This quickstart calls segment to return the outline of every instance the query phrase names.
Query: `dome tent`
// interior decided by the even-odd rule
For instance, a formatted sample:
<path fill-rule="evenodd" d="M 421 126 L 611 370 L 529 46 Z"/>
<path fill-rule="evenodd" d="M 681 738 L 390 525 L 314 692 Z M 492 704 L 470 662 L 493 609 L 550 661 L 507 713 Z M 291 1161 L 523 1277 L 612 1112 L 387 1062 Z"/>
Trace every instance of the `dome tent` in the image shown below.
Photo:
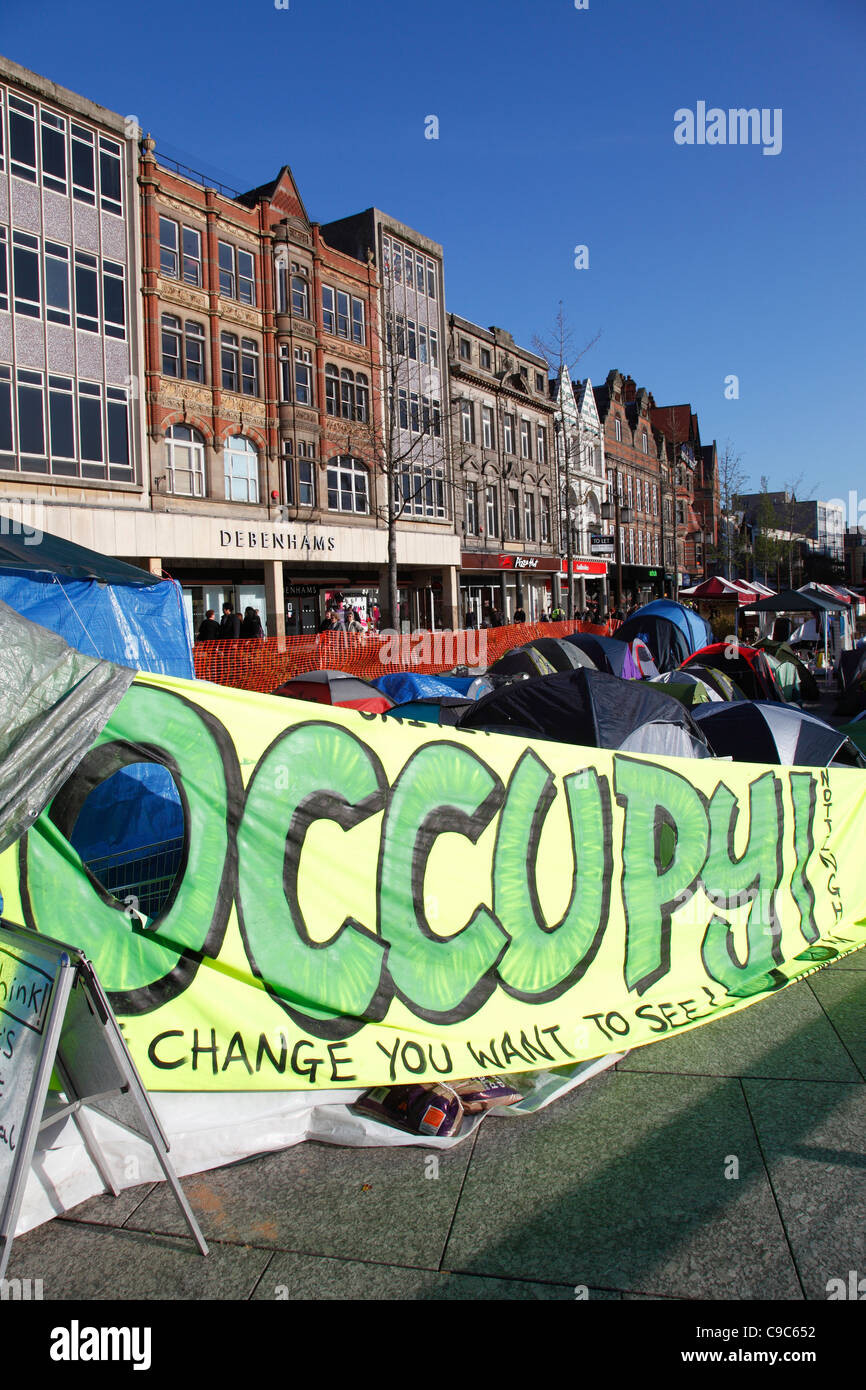
<path fill-rule="evenodd" d="M 649 647 L 660 673 L 674 669 L 703 645 L 712 641 L 713 634 L 709 624 L 696 613 L 671 600 L 664 599 L 653 601 L 640 609 L 617 628 L 614 638 L 627 643 L 638 637 Z"/>
<path fill-rule="evenodd" d="M 757 701 L 706 705 L 695 711 L 695 716 L 716 756 L 730 756 L 740 761 L 774 764 L 824 767 L 830 764 L 866 768 L 866 757 L 844 732 L 793 706 Z"/>
<path fill-rule="evenodd" d="M 749 700 L 769 700 L 784 703 L 784 697 L 765 654 L 755 648 L 739 643 L 718 642 L 700 649 L 683 663 L 683 669 L 690 669 L 694 664 L 717 669 L 734 680 Z"/>
<path fill-rule="evenodd" d="M 503 687 L 482 698 L 462 715 L 457 727 L 464 729 L 481 729 L 582 745 L 666 756 L 710 757 L 705 738 L 686 709 L 676 700 L 644 682 L 625 681 L 603 672 L 581 668 Z"/>

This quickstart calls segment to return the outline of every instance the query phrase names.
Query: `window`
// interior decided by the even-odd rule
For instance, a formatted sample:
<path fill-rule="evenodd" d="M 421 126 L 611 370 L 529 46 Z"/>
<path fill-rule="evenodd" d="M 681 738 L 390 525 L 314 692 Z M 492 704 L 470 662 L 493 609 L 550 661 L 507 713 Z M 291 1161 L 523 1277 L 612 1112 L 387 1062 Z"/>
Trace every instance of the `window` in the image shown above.
<path fill-rule="evenodd" d="M 429 260 L 426 262 L 427 276 L 427 295 L 432 298 L 436 298 L 436 270 L 434 262 Z"/>
<path fill-rule="evenodd" d="M 497 489 L 495 485 L 487 485 L 485 489 L 485 503 L 487 535 L 493 537 L 497 537 L 499 533 Z"/>
<path fill-rule="evenodd" d="M 425 286 L 425 263 L 424 259 L 421 255 L 416 253 L 416 284 L 418 292 L 423 294 Z"/>
<path fill-rule="evenodd" d="M 74 123 L 70 123 L 73 199 L 95 206 L 95 153 L 93 132 Z"/>
<path fill-rule="evenodd" d="M 224 448 L 225 480 L 225 491 L 226 499 L 232 501 L 255 503 L 259 502 L 258 452 L 252 441 L 242 436 L 232 436 L 226 442 Z"/>
<path fill-rule="evenodd" d="M 657 486 L 654 482 L 652 485 L 652 507 L 653 515 L 658 516 L 658 501 Z"/>
<path fill-rule="evenodd" d="M 528 367 L 524 364 L 519 365 L 519 372 L 524 381 L 528 381 Z"/>
<path fill-rule="evenodd" d="M 166 462 L 167 492 L 176 495 L 202 498 L 205 494 L 204 478 L 205 474 L 204 468 L 205 452 L 203 438 L 196 430 L 184 425 L 174 425 L 166 433 Z"/>
<path fill-rule="evenodd" d="M 53 460 L 73 460 L 77 457 L 75 439 L 73 384 L 71 378 L 53 376 L 49 377 L 49 422 L 50 452 Z M 67 471 L 55 467 L 53 471 Z"/>
<path fill-rule="evenodd" d="M 535 503 L 534 494 L 527 491 L 524 495 L 524 539 L 528 542 L 536 542 L 536 537 Z"/>
<path fill-rule="evenodd" d="M 2 89 L 0 90 L 0 171 L 5 170 L 4 139 L 3 95 Z M 0 378 L 0 380 L 5 380 L 5 378 Z"/>
<path fill-rule="evenodd" d="M 33 468 L 36 459 L 46 457 L 43 388 L 43 376 L 41 372 L 18 370 L 17 377 L 18 436 L 20 454 L 34 456 L 26 463 L 22 462 L 23 467 Z"/>
<path fill-rule="evenodd" d="M 465 514 L 465 534 L 475 537 L 478 533 L 477 488 L 476 483 L 468 483 L 466 489 Z"/>
<path fill-rule="evenodd" d="M 408 320 L 408 355 L 412 360 L 417 360 L 417 333 L 416 324 L 413 320 Z"/>
<path fill-rule="evenodd" d="M 78 386 L 78 405 L 80 452 L 83 473 L 95 472 L 86 468 L 87 462 L 104 464 L 101 391 L 100 385 L 79 381 Z"/>
<path fill-rule="evenodd" d="M 359 345 L 365 345 L 366 341 L 365 314 L 364 304 L 362 300 L 353 297 L 352 302 L 352 340 Z"/>
<path fill-rule="evenodd" d="M 480 364 L 483 369 L 487 370 L 491 370 L 491 353 L 489 349 L 482 347 L 480 350 Z"/>
<path fill-rule="evenodd" d="M 648 439 L 646 431 L 643 431 L 642 436 L 642 449 L 644 454 L 647 455 L 648 453 Z"/>
<path fill-rule="evenodd" d="M 106 410 L 107 416 L 109 477 L 118 480 L 129 480 L 131 476 L 131 468 L 129 434 L 128 399 L 126 391 L 120 388 L 108 387 L 106 391 Z"/>
<path fill-rule="evenodd" d="M 550 526 L 550 499 L 546 496 L 540 497 L 540 525 L 541 541 L 546 544 L 550 542 L 551 537 Z"/>
<path fill-rule="evenodd" d="M 341 412 L 344 419 L 353 420 L 355 411 L 355 399 L 354 374 L 349 369 L 342 369 L 340 374 L 341 380 Z"/>
<path fill-rule="evenodd" d="M 405 283 L 408 288 L 414 288 L 414 256 L 412 252 L 407 249 L 405 257 L 405 263 L 404 267 L 405 277 Z"/>
<path fill-rule="evenodd" d="M 621 442 L 622 438 L 622 428 L 620 419 L 617 415 L 615 418 L 615 437 L 618 442 Z"/>
<path fill-rule="evenodd" d="M 169 278 L 178 278 L 178 224 L 169 219 L 160 217 L 159 222 L 160 248 L 160 274 Z"/>
<path fill-rule="evenodd" d="M 482 435 L 483 445 L 485 449 L 491 449 L 494 447 L 493 442 L 493 409 L 484 405 L 482 408 Z"/>
<path fill-rule="evenodd" d="M 514 418 L 512 414 L 505 413 L 503 422 L 504 426 L 504 452 L 511 455 L 514 451 Z"/>
<path fill-rule="evenodd" d="M 475 443 L 475 437 L 474 408 L 471 401 L 465 400 L 461 402 L 461 438 L 464 443 Z"/>
<path fill-rule="evenodd" d="M 36 183 L 36 136 L 35 107 L 31 103 L 9 94 L 9 107 L 10 167 L 13 174 L 32 183 Z"/>
<path fill-rule="evenodd" d="M 164 314 L 161 321 L 162 335 L 162 374 L 169 377 L 178 378 L 182 376 L 181 353 L 181 327 L 180 320 L 175 316 Z"/>
<path fill-rule="evenodd" d="M 0 451 L 11 455 L 14 448 L 12 402 L 11 368 L 7 366 L 0 365 Z M 10 466 L 14 466 L 14 458 L 3 461 L 8 462 Z"/>
<path fill-rule="evenodd" d="M 538 424 L 537 429 L 537 460 L 539 464 L 545 464 L 547 461 L 547 449 L 546 428 Z"/>
<path fill-rule="evenodd" d="M 255 305 L 255 263 L 253 254 L 220 240 L 218 254 L 219 289 L 220 294 L 251 305 Z"/>
<path fill-rule="evenodd" d="M 643 532 L 639 529 L 637 534 L 638 546 L 638 563 L 643 566 Z"/>
<path fill-rule="evenodd" d="M 0 310 L 8 311 L 9 303 L 8 260 L 7 247 L 7 230 L 5 226 L 0 226 Z M 0 120 L 2 120 L 2 106 L 0 106 Z"/>
<path fill-rule="evenodd" d="M 97 263 L 96 257 L 87 253 L 75 251 L 75 282 L 76 326 L 80 329 L 97 333 L 99 329 L 99 309 Z"/>
<path fill-rule="evenodd" d="M 12 255 L 14 298 L 14 312 L 32 317 L 39 317 L 41 312 L 40 271 L 39 243 L 37 237 L 15 230 L 12 234 L 13 251 Z"/>
<path fill-rule="evenodd" d="M 349 336 L 349 302 L 350 298 L 348 294 L 338 290 L 336 298 L 337 300 L 337 335 L 347 340 Z"/>
<path fill-rule="evenodd" d="M 305 274 L 300 273 L 298 265 L 293 265 L 292 270 L 291 286 L 292 314 L 305 319 L 309 319 L 309 285 Z"/>
<path fill-rule="evenodd" d="M 248 338 L 241 338 L 241 393 L 250 396 L 259 396 L 259 348 L 255 340 Z"/>
<path fill-rule="evenodd" d="M 439 400 L 434 398 L 432 402 L 432 434 L 436 437 L 441 437 L 441 405 Z"/>
<path fill-rule="evenodd" d="M 315 451 L 312 443 L 301 441 L 299 445 L 300 456 L 298 460 L 298 478 L 299 486 L 298 495 L 299 505 L 311 508 L 315 506 L 315 474 L 314 457 Z"/>
<path fill-rule="evenodd" d="M 188 320 L 185 324 L 185 354 L 186 376 L 189 381 L 203 385 L 205 380 L 204 359 L 204 329 L 201 324 Z"/>
<path fill-rule="evenodd" d="M 369 381 L 366 374 L 358 372 L 356 376 L 355 407 L 356 411 L 356 420 L 366 424 L 369 420 Z"/>
<path fill-rule="evenodd" d="M 535 380 L 536 390 L 540 393 L 545 393 L 546 382 L 544 374 L 536 371 Z"/>
<path fill-rule="evenodd" d="M 630 509 L 633 504 L 633 482 L 632 477 L 630 474 L 627 478 L 627 504 Z"/>
<path fill-rule="evenodd" d="M 68 326 L 71 322 L 70 303 L 70 281 L 69 248 L 46 240 L 44 248 L 45 258 L 44 266 L 46 315 L 47 321 Z"/>
<path fill-rule="evenodd" d="M 107 336 L 122 339 L 126 338 L 124 282 L 124 266 L 108 261 L 103 261 L 103 309 L 104 331 Z"/>
<path fill-rule="evenodd" d="M 61 117 L 43 109 L 40 117 L 41 133 L 42 181 L 46 187 L 65 195 L 67 191 L 66 132 L 66 122 Z"/>
<path fill-rule="evenodd" d="M 439 368 L 439 357 L 438 334 L 435 330 L 429 329 L 430 351 L 430 359 L 431 365 L 435 368 Z"/>
<path fill-rule="evenodd" d="M 419 433 L 421 429 L 419 410 L 419 398 L 417 393 L 410 392 L 409 403 L 410 401 L 410 427 L 412 432 Z"/>
<path fill-rule="evenodd" d="M 518 540 L 520 535 L 519 524 L 519 496 L 517 488 L 509 488 L 507 493 L 508 501 L 508 509 L 507 513 L 508 527 L 508 538 L 511 540 Z"/>
<path fill-rule="evenodd" d="M 183 262 L 183 279 L 185 283 L 195 286 L 202 286 L 202 276 L 201 234 L 198 230 L 184 226 L 182 230 Z"/>
<path fill-rule="evenodd" d="M 295 370 L 295 403 L 301 405 L 312 405 L 313 401 L 312 380 L 312 357 L 310 349 L 294 348 Z"/>
<path fill-rule="evenodd" d="M 408 407 L 408 394 L 406 390 L 401 388 L 398 393 L 399 413 L 399 424 L 401 429 L 408 430 L 409 426 Z"/>
<path fill-rule="evenodd" d="M 471 361 L 471 344 L 469 340 L 461 337 L 459 340 L 459 355 L 461 359 L 468 362 Z"/>
<path fill-rule="evenodd" d="M 422 364 L 426 364 L 429 359 L 427 328 L 419 324 L 418 333 L 418 350 L 419 360 Z"/>
<path fill-rule="evenodd" d="M 521 457 L 525 460 L 531 459 L 531 446 L 530 425 L 529 421 L 525 419 L 521 419 L 520 426 L 521 450 Z"/>
<path fill-rule="evenodd" d="M 322 303 L 323 325 L 324 331 L 330 334 L 336 334 L 336 324 L 335 291 L 328 286 L 322 285 Z"/>
<path fill-rule="evenodd" d="M 350 455 L 335 457 L 329 461 L 327 472 L 328 507 L 330 510 L 360 514 L 367 514 L 369 510 L 368 485 L 368 470 L 357 460 Z"/>
<path fill-rule="evenodd" d="M 643 510 L 642 505 L 642 483 L 640 478 L 638 477 L 635 484 L 636 492 L 636 508 L 639 512 Z"/>
<path fill-rule="evenodd" d="M 100 167 L 100 202 L 102 210 L 118 216 L 122 216 L 122 200 L 121 146 L 116 142 L 100 135 L 99 145 Z"/>
<path fill-rule="evenodd" d="M 239 348 L 237 336 L 226 332 L 221 332 L 221 381 L 223 390 L 238 391 L 239 387 Z"/>
<path fill-rule="evenodd" d="M 394 241 L 393 246 L 393 272 L 395 282 L 402 283 L 402 247 L 398 242 Z"/>

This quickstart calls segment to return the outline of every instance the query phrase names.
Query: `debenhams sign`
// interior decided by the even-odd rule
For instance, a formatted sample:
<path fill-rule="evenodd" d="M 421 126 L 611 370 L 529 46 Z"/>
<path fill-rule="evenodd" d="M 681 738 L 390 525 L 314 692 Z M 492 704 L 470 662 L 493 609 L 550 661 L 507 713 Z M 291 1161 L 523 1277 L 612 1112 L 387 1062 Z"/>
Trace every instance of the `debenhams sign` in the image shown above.
<path fill-rule="evenodd" d="M 222 550 L 268 551 L 308 555 L 333 552 L 336 547 L 335 535 L 310 533 L 306 531 L 291 531 L 236 529 L 219 529 L 219 545 Z"/>

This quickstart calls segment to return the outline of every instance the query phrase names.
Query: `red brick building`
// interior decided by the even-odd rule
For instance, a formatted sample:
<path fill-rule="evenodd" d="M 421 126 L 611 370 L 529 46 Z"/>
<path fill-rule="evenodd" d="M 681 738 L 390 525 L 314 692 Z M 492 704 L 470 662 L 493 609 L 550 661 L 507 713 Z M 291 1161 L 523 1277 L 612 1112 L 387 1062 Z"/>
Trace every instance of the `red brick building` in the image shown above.
<path fill-rule="evenodd" d="M 662 497 L 662 468 L 664 449 L 653 428 L 652 411 L 654 403 L 651 393 L 614 369 L 609 373 L 603 386 L 594 388 L 597 407 L 605 438 L 605 461 L 610 501 L 614 504 L 615 560 L 611 568 L 611 605 L 615 607 L 620 600 L 626 604 L 645 602 L 664 593 Z"/>

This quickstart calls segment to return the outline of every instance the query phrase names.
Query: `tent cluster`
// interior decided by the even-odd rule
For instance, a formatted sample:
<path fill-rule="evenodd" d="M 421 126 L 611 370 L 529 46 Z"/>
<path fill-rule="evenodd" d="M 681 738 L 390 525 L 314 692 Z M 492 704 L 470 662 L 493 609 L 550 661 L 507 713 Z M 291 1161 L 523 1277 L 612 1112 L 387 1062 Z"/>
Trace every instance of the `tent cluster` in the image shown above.
<path fill-rule="evenodd" d="M 564 638 L 543 637 L 509 650 L 481 678 L 451 673 L 438 677 L 407 672 L 386 675 L 371 683 L 334 671 L 314 672 L 285 683 L 274 694 L 383 713 L 400 720 L 663 756 L 736 758 L 743 761 L 866 766 L 857 742 L 796 706 L 818 700 L 815 679 L 790 645 L 765 639 L 753 647 L 737 641 L 714 642 L 708 622 L 682 604 L 660 599 L 639 610 L 610 637 L 575 632 Z M 866 657 L 861 675 L 866 683 Z"/>

